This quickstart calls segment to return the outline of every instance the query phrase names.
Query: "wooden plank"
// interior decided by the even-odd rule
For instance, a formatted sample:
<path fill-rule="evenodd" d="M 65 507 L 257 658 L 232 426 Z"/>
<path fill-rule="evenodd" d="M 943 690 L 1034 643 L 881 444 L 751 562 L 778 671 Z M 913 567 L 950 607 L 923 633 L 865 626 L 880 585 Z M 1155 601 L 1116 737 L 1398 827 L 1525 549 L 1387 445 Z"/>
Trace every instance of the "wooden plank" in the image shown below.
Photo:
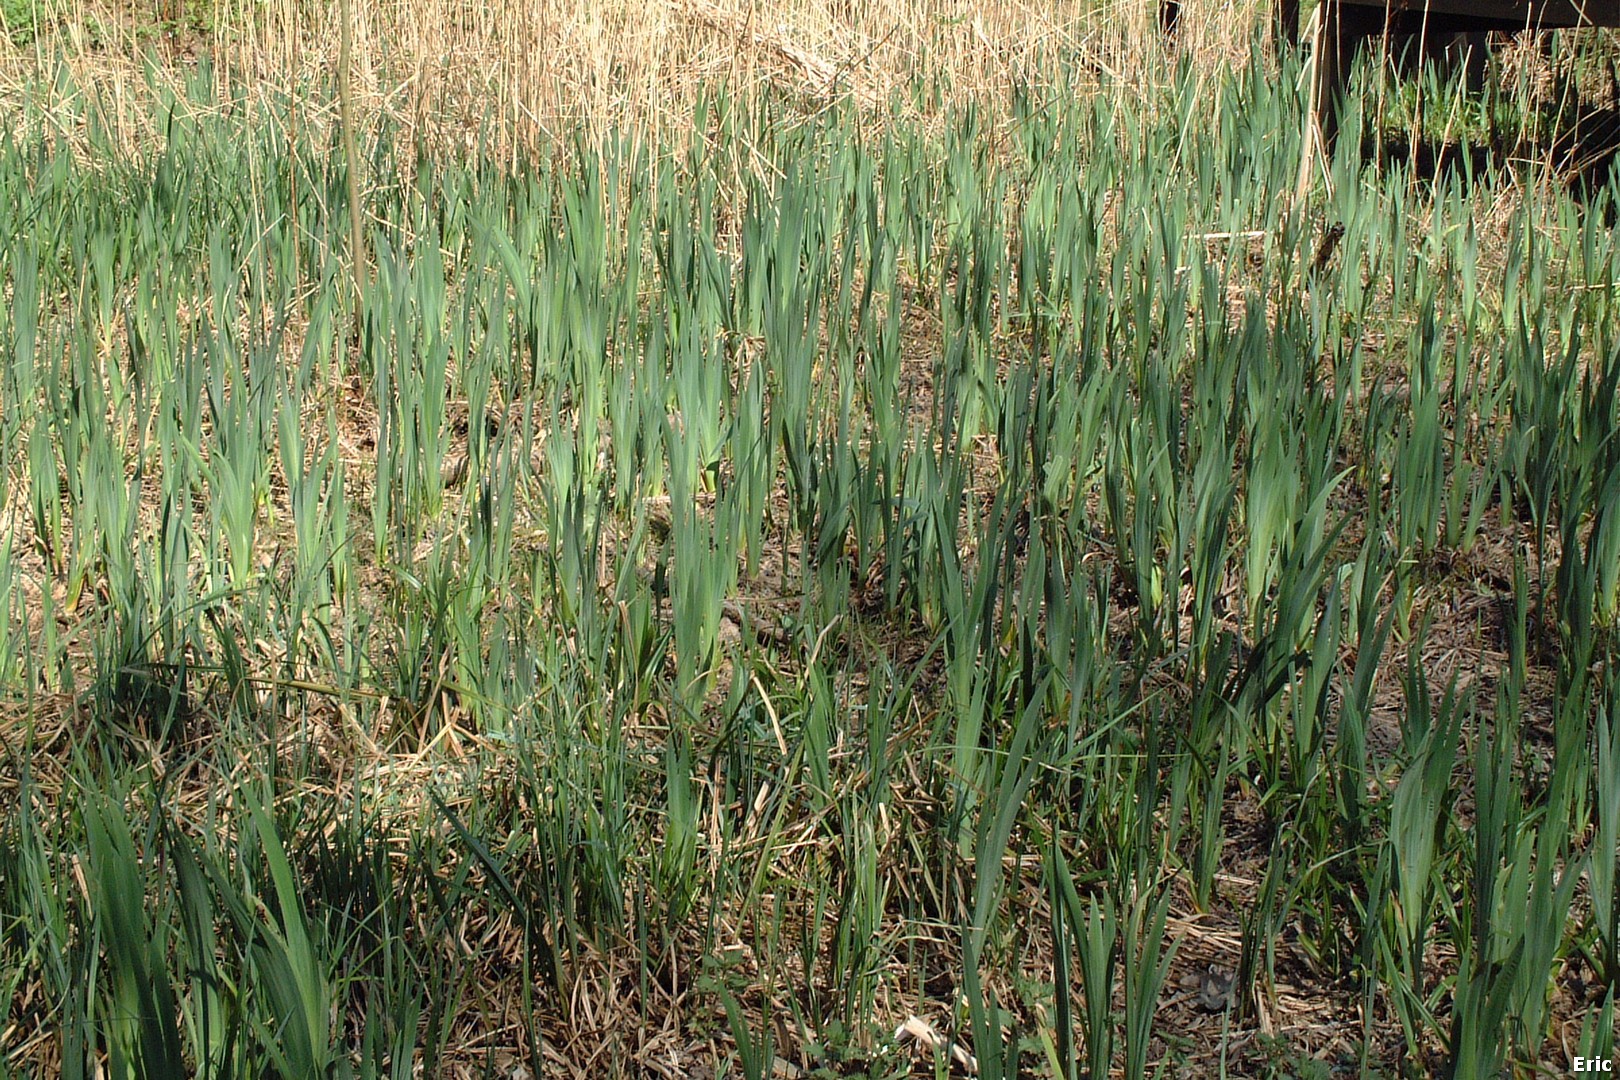
<path fill-rule="evenodd" d="M 1506 26 L 1551 29 L 1584 26 L 1620 26 L 1620 0 L 1409 0 L 1405 3 L 1400 0 L 1342 0 L 1348 6 L 1367 7 L 1414 14 L 1424 10 L 1438 14 L 1472 17 Z"/>

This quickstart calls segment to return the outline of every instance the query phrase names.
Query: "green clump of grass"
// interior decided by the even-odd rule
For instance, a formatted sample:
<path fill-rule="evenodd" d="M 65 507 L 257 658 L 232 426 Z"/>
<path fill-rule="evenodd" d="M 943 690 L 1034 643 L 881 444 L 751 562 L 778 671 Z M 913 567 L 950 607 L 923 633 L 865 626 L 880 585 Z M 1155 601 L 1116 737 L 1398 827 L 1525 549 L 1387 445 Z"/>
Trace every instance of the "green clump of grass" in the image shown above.
<path fill-rule="evenodd" d="M 0 0 L 0 30 L 16 45 L 26 45 L 31 43 L 53 16 L 57 0 Z"/>

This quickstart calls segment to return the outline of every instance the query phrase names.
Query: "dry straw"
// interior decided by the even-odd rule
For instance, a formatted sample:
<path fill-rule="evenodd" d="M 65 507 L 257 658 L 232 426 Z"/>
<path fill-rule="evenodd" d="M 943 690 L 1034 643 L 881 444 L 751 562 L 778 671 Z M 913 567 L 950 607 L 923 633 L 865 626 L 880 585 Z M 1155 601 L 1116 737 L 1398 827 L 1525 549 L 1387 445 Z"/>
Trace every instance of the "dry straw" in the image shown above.
<path fill-rule="evenodd" d="M 1168 77 L 1172 55 L 1159 35 L 1158 0 L 1009 0 L 989 6 L 965 0 L 544 0 L 423 0 L 409 4 L 356 0 L 350 5 L 273 0 L 252 6 L 218 0 L 205 27 L 154 23 L 149 8 L 119 0 L 89 0 L 58 11 L 27 44 L 0 42 L 0 94 L 16 95 L 39 71 L 65 66 L 79 87 L 95 87 L 127 107 L 130 139 L 152 135 L 139 116 L 149 82 L 178 78 L 204 56 L 212 57 L 223 88 L 227 79 L 251 95 L 293 92 L 314 102 L 329 102 L 342 39 L 340 7 L 352 6 L 353 82 L 362 115 L 385 113 L 425 142 L 518 151 L 587 131 L 632 130 L 680 141 L 699 93 L 721 81 L 746 94 L 770 86 L 802 95 L 808 109 L 847 97 L 870 109 L 893 104 L 910 113 L 938 113 L 963 100 L 1002 101 L 1012 85 L 1046 83 L 1057 70 L 1092 74 L 1094 82 L 1075 91 L 1141 92 Z M 1266 5 L 1249 0 L 1236 5 L 1209 5 L 1212 18 L 1190 13 L 1182 18 L 1174 48 L 1212 76 L 1247 58 L 1250 30 Z M 317 127 L 337 119 L 316 106 L 307 117 Z"/>

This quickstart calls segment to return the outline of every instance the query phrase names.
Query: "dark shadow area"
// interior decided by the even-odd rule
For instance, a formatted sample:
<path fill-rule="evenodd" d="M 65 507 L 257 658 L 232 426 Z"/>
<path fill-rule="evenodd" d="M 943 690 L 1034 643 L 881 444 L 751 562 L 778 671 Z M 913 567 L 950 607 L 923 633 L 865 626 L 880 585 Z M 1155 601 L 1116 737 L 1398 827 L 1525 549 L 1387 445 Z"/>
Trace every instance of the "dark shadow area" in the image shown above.
<path fill-rule="evenodd" d="M 1588 8 L 1557 0 L 1517 5 L 1494 2 L 1465 5 L 1433 3 L 1444 10 L 1430 10 L 1427 4 L 1386 5 L 1368 0 L 1324 0 L 1313 43 L 1312 119 L 1319 146 L 1330 155 L 1339 129 L 1339 113 L 1352 69 L 1369 63 L 1387 77 L 1404 81 L 1437 79 L 1439 85 L 1473 94 L 1490 91 L 1492 48 L 1528 34 L 1550 60 L 1553 29 L 1620 25 L 1620 10 L 1611 5 Z M 1448 122 L 1446 135 L 1418 134 L 1419 122 L 1408 132 L 1375 131 L 1360 144 L 1361 157 L 1383 166 L 1405 162 L 1419 178 L 1491 179 L 1510 172 L 1556 179 L 1577 199 L 1589 203 L 1609 187 L 1620 142 L 1620 67 L 1609 57 L 1609 90 L 1584 99 L 1573 94 L 1575 79 L 1554 75 L 1556 106 L 1531 106 L 1516 129 L 1496 128 L 1501 119 L 1491 107 L 1484 131 L 1476 120 L 1468 137 L 1449 141 L 1454 128 Z"/>
<path fill-rule="evenodd" d="M 1406 164 L 1418 179 L 1429 181 L 1445 178 L 1490 183 L 1505 170 L 1548 171 L 1578 202 L 1589 203 L 1608 187 L 1620 152 L 1620 107 L 1584 107 L 1575 114 L 1580 118 L 1550 138 L 1530 140 L 1504 135 L 1482 144 L 1420 139 L 1414 142 L 1408 133 L 1395 132 L 1365 134 L 1360 150 L 1364 160 L 1375 160 L 1380 168 Z"/>
<path fill-rule="evenodd" d="M 1584 201 L 1589 201 L 1608 186 L 1617 160 L 1620 156 L 1620 107 L 1612 105 L 1600 108 L 1583 109 L 1578 113 L 1579 119 L 1558 137 L 1549 148 L 1554 169 L 1575 196 Z"/>
<path fill-rule="evenodd" d="M 1418 179 L 1428 181 L 1449 177 L 1479 181 L 1488 179 L 1495 164 L 1505 160 L 1506 144 L 1490 145 L 1475 145 L 1424 139 L 1414 142 L 1407 134 L 1385 134 L 1381 138 L 1375 134 L 1365 135 L 1361 148 L 1362 160 L 1375 160 L 1381 169 L 1396 165 L 1407 165 Z"/>
<path fill-rule="evenodd" d="M 1363 160 L 1376 160 L 1380 167 L 1405 163 L 1419 179 L 1432 180 L 1445 177 L 1490 182 L 1504 171 L 1532 170 L 1551 176 L 1579 201 L 1590 202 L 1608 187 L 1620 150 L 1620 83 L 1596 100 L 1580 96 L 1572 85 L 1563 82 L 1552 100 L 1535 107 L 1529 122 L 1514 129 L 1492 130 L 1485 141 L 1441 141 L 1433 137 L 1414 141 L 1410 132 L 1386 130 L 1364 134 L 1361 149 Z M 1437 68 L 1442 84 L 1458 79 L 1469 94 L 1483 92 L 1491 75 L 1490 52 L 1517 35 L 1501 31 L 1463 32 L 1467 23 L 1431 16 L 1427 28 L 1409 14 L 1392 19 L 1388 39 L 1368 46 L 1380 54 L 1385 77 L 1400 80 L 1423 78 Z"/>

